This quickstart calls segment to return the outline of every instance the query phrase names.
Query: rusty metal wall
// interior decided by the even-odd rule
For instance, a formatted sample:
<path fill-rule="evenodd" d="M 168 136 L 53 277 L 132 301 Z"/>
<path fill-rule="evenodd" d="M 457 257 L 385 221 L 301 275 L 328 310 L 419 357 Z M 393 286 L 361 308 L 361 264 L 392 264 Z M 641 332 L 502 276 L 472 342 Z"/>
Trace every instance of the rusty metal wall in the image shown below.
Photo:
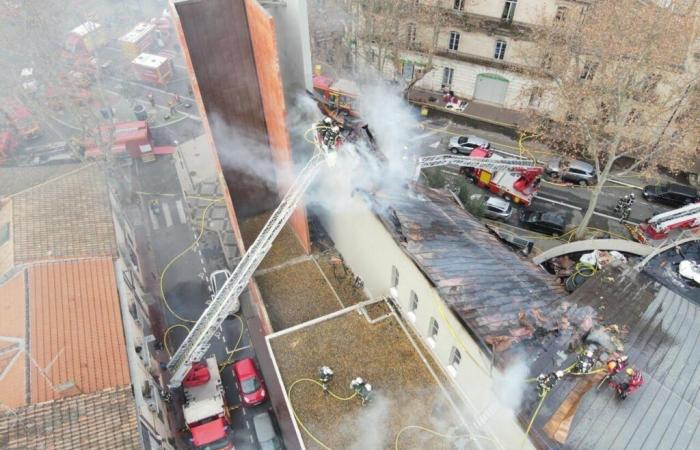
<path fill-rule="evenodd" d="M 249 217 L 273 208 L 278 202 L 275 173 L 271 159 L 270 148 L 244 0 L 209 0 L 204 1 L 182 1 L 175 4 L 197 82 L 225 180 L 231 195 L 237 215 L 241 218 Z"/>

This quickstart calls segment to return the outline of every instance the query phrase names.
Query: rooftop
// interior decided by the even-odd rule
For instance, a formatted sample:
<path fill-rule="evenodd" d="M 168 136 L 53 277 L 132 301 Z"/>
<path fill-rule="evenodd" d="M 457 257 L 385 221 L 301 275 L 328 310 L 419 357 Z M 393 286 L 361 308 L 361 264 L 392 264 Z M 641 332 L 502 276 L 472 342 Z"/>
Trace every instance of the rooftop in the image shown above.
<path fill-rule="evenodd" d="M 0 286 L 0 345 L 10 347 L 10 351 L 2 356 L 0 383 L 0 402 L 11 407 L 57 399 L 64 395 L 93 392 L 109 387 L 120 386 L 130 383 L 114 268 L 111 257 L 35 264 L 17 271 L 15 275 Z M 65 390 L 61 386 L 73 387 Z"/>
<path fill-rule="evenodd" d="M 624 351 L 629 357 L 629 364 L 642 370 L 645 385 L 623 402 L 617 400 L 609 388 L 594 389 L 603 374 L 597 376 L 564 378 L 547 397 L 534 424 L 543 436 L 571 448 L 649 448 L 662 449 L 697 448 L 700 442 L 700 352 L 696 351 L 700 337 L 700 306 L 686 297 L 664 286 L 645 273 L 636 271 L 629 267 L 610 267 L 589 280 L 571 296 L 570 301 L 591 307 L 596 312 L 599 323 L 619 329 Z M 551 371 L 558 354 L 569 346 L 570 336 L 550 346 L 535 364 L 536 371 Z"/>
<path fill-rule="evenodd" d="M 0 447 L 9 450 L 42 449 L 75 449 L 79 448 L 99 450 L 124 449 L 141 449 L 140 437 L 133 397 L 130 386 L 122 386 L 60 400 L 32 405 L 3 413 L 5 419 L 0 421 Z"/>
<path fill-rule="evenodd" d="M 377 192 L 370 198 L 376 213 L 401 247 L 439 291 L 441 297 L 485 350 L 490 351 L 492 345 L 503 344 L 502 337 L 511 335 L 511 331 L 522 326 L 522 313 L 534 310 L 545 312 L 557 308 L 563 297 L 564 290 L 556 279 L 506 246 L 482 224 L 441 192 L 416 185 L 416 194 Z"/>
<path fill-rule="evenodd" d="M 157 68 L 159 67 L 168 61 L 168 58 L 163 56 L 146 53 L 142 53 L 131 62 L 134 64 L 150 68 Z"/>
<path fill-rule="evenodd" d="M 136 43 L 150 32 L 155 29 L 155 25 L 153 24 L 143 22 L 138 24 L 131 30 L 123 36 L 119 38 L 119 41 L 132 43 Z"/>
<path fill-rule="evenodd" d="M 106 183 L 98 167 L 92 163 L 51 179 L 26 188 L 12 196 L 12 235 L 14 247 L 14 260 L 16 264 L 37 261 L 115 255 L 116 247 L 112 218 Z M 16 168 L 13 176 L 22 177 L 25 172 L 23 168 Z M 35 171 L 27 170 L 27 174 L 35 175 Z"/>
<path fill-rule="evenodd" d="M 84 36 L 90 33 L 95 31 L 102 26 L 98 23 L 90 21 L 87 21 L 71 30 L 71 34 L 72 33 L 79 36 Z"/>
<path fill-rule="evenodd" d="M 319 319 L 268 337 L 277 366 L 301 428 L 309 429 L 316 438 L 331 448 L 392 448 L 399 432 L 407 426 L 416 425 L 445 432 L 459 422 L 458 416 L 448 400 L 441 379 L 437 377 L 418 351 L 418 347 L 385 302 L 367 306 L 367 314 L 357 314 L 362 309 L 357 306 L 334 313 L 326 320 Z M 351 397 L 350 381 L 359 375 L 372 385 L 374 396 L 367 406 L 362 406 L 359 398 L 340 401 L 324 393 L 320 387 L 308 379 L 316 379 L 318 368 L 324 365 L 331 367 L 335 375 L 328 388 L 340 397 Z M 449 448 L 447 441 L 411 428 L 402 433 L 400 448 Z M 308 449 L 320 448 L 310 436 L 302 431 L 302 437 Z"/>

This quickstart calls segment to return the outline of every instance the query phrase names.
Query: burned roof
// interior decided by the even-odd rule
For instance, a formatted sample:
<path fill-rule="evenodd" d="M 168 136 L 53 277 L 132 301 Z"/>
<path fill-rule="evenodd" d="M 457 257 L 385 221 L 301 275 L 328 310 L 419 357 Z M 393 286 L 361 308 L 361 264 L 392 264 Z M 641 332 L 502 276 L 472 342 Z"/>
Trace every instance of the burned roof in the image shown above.
<path fill-rule="evenodd" d="M 698 448 L 700 441 L 700 355 L 697 349 L 700 338 L 700 306 L 682 294 L 658 282 L 648 274 L 628 266 L 607 268 L 588 281 L 571 296 L 571 302 L 593 308 L 596 312 L 596 322 L 608 329 L 618 330 L 623 353 L 628 355 L 628 364 L 642 370 L 644 385 L 624 401 L 618 400 L 608 386 L 596 388 L 605 373 L 580 377 L 567 377 L 551 391 L 536 418 L 534 431 L 547 445 L 571 448 Z M 533 366 L 534 373 L 551 371 L 568 366 L 575 357 L 570 351 L 563 360 L 564 346 L 551 345 Z M 531 415 L 538 402 L 533 394 L 526 409 Z M 584 335 L 584 342 L 592 341 Z M 604 353 L 600 361 L 607 360 Z"/>
<path fill-rule="evenodd" d="M 522 324 L 525 312 L 545 313 L 557 308 L 562 297 L 563 289 L 554 278 L 506 246 L 480 222 L 439 191 L 416 185 L 414 193 L 407 195 L 405 190 L 397 193 L 379 192 L 372 196 L 374 209 L 386 227 L 405 251 L 437 289 L 444 300 L 473 336 L 489 351 L 496 344 L 495 337 L 512 335 Z"/>
<path fill-rule="evenodd" d="M 122 386 L 88 394 L 84 394 L 64 399 L 41 403 L 3 412 L 4 416 L 0 423 L 0 447 L 7 449 L 99 449 L 142 449 L 134 401 L 130 386 Z"/>

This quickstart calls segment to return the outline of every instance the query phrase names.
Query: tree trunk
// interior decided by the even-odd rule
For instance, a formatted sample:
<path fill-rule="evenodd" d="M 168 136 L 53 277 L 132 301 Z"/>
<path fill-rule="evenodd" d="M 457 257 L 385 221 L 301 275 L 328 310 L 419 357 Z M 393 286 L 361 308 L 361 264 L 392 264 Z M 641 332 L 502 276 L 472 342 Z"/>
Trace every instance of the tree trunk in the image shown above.
<path fill-rule="evenodd" d="M 603 169 L 602 173 L 599 174 L 598 181 L 593 191 L 592 191 L 586 211 L 580 223 L 577 228 L 575 236 L 576 240 L 580 240 L 584 237 L 586 230 L 596 208 L 599 195 L 602 191 L 603 187 L 609 176 L 615 159 L 611 154 Z"/>

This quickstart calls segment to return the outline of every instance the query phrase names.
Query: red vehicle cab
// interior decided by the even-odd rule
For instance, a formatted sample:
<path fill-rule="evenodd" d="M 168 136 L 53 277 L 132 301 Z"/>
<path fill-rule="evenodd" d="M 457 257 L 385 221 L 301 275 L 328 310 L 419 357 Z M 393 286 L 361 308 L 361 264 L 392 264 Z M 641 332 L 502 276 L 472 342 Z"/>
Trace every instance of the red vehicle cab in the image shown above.
<path fill-rule="evenodd" d="M 265 401 L 267 397 L 263 380 L 252 358 L 245 358 L 234 363 L 232 368 L 244 406 L 255 406 Z"/>

